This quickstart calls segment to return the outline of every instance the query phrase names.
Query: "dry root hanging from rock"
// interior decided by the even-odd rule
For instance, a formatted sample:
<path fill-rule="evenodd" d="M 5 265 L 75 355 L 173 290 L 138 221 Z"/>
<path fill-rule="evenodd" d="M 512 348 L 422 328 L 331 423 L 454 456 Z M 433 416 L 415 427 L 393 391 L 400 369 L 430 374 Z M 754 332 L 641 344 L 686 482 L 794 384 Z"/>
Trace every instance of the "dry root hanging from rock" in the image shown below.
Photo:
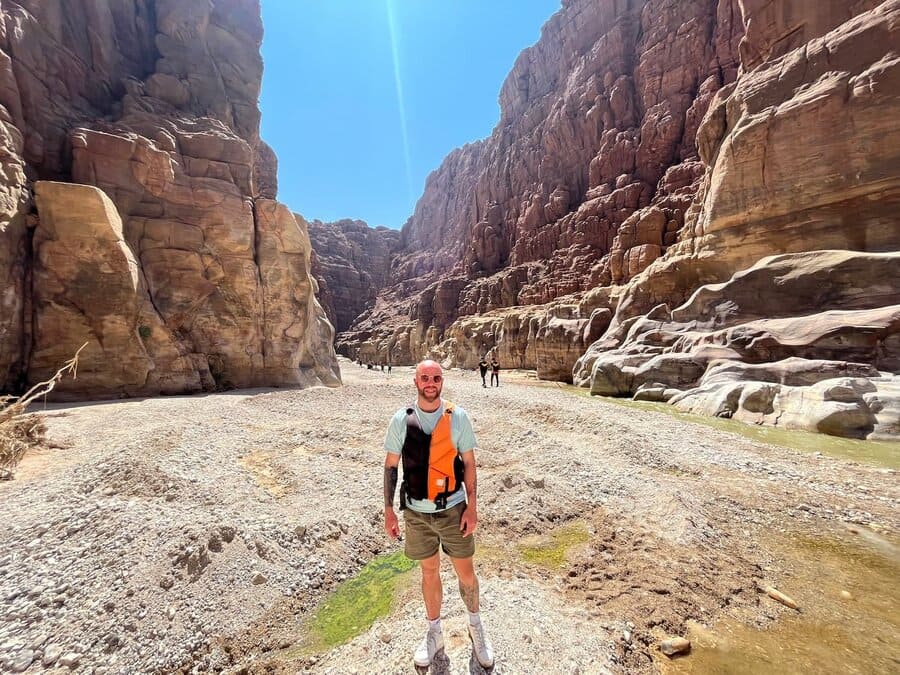
<path fill-rule="evenodd" d="M 73 379 L 77 377 L 78 356 L 85 345 L 82 345 L 73 357 L 48 380 L 35 385 L 20 397 L 8 396 L 0 397 L 0 479 L 11 479 L 15 467 L 28 450 L 39 446 L 43 443 L 46 427 L 43 419 L 40 415 L 27 413 L 28 406 L 34 401 L 50 393 L 65 374 L 71 373 Z"/>

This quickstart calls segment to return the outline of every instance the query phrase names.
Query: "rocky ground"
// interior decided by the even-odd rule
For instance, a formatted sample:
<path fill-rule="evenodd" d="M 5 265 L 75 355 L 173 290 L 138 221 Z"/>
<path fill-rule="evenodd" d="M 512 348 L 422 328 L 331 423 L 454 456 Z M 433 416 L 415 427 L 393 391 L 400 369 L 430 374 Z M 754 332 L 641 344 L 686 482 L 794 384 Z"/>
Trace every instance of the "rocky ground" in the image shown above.
<path fill-rule="evenodd" d="M 410 369 L 398 368 L 389 376 L 342 361 L 344 387 L 251 392 L 46 407 L 53 449 L 26 456 L 12 481 L 0 482 L 0 672 L 76 671 L 87 673 L 245 672 L 378 673 L 412 672 L 411 654 L 423 629 L 415 569 L 399 585 L 391 612 L 342 646 L 318 654 L 297 648 L 319 602 L 376 555 L 397 550 L 381 533 L 382 437 L 389 417 L 413 392 Z M 896 597 L 888 592 L 885 616 L 842 610 L 837 588 L 823 582 L 815 563 L 791 548 L 791 541 L 855 541 L 881 558 L 878 567 L 896 579 L 899 488 L 895 470 L 771 446 L 653 412 L 628 408 L 536 381 L 526 373 L 503 373 L 502 387 L 485 390 L 473 372 L 450 371 L 444 394 L 471 412 L 479 442 L 480 568 L 485 622 L 496 648 L 498 673 L 693 672 L 701 653 L 669 662 L 658 650 L 659 640 L 700 625 L 713 632 L 726 622 L 775 631 L 800 618 L 759 590 L 773 584 L 798 601 L 808 623 L 826 606 L 842 623 L 862 622 L 860 650 L 844 644 L 833 672 L 889 672 L 900 665 Z M 444 570 L 446 657 L 432 672 L 477 673 L 464 628 L 464 614 L 449 567 Z M 535 561 L 523 552 L 556 540 L 570 543 L 559 566 Z M 869 654 L 863 666 L 852 662 L 859 650 Z"/>

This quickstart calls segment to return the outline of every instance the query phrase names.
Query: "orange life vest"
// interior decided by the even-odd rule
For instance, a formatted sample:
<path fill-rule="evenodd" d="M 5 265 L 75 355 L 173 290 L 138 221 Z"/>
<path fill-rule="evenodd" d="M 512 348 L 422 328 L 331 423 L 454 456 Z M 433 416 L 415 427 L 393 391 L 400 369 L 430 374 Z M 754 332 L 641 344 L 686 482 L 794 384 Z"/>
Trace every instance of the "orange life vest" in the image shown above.
<path fill-rule="evenodd" d="M 438 509 L 445 509 L 447 498 L 461 488 L 463 477 L 463 465 L 451 436 L 451 422 L 454 404 L 446 400 L 444 411 L 431 434 L 426 434 L 422 429 L 414 408 L 407 408 L 406 435 L 401 453 L 403 464 L 404 479 L 401 488 L 401 509 L 405 508 L 407 499 L 427 499 L 435 502 Z"/>

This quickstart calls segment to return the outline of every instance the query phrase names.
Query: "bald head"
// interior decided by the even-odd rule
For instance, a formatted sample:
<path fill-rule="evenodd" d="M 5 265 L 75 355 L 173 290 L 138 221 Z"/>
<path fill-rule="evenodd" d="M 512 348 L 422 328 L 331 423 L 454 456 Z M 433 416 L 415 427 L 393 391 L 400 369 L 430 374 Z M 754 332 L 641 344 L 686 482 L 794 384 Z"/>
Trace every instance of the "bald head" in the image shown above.
<path fill-rule="evenodd" d="M 422 374 L 435 374 L 442 375 L 443 373 L 442 368 L 438 362 L 428 359 L 422 361 L 416 366 L 415 373 L 417 378 Z"/>
<path fill-rule="evenodd" d="M 443 382 L 443 372 L 440 364 L 432 360 L 425 360 L 416 365 L 414 381 L 418 394 L 418 402 L 420 409 L 427 411 L 436 410 L 440 405 L 440 399 Z"/>

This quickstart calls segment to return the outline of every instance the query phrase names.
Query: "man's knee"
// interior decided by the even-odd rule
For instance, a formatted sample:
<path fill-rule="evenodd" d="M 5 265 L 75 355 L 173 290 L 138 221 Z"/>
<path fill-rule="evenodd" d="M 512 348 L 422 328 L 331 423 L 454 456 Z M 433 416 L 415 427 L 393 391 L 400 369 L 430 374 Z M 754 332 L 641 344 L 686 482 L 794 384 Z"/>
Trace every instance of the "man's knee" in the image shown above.
<path fill-rule="evenodd" d="M 460 558 L 453 559 L 453 566 L 460 584 L 471 586 L 476 582 L 476 577 L 474 567 L 473 560 L 470 556 L 469 558 L 459 559 Z"/>
<path fill-rule="evenodd" d="M 474 587 L 477 583 L 477 579 L 476 575 L 474 571 L 464 572 L 459 572 L 458 570 L 457 575 L 459 586 L 469 588 Z"/>
<path fill-rule="evenodd" d="M 436 555 L 420 561 L 420 565 L 423 577 L 432 578 L 436 576 L 439 577 L 440 563 L 438 555 Z"/>

